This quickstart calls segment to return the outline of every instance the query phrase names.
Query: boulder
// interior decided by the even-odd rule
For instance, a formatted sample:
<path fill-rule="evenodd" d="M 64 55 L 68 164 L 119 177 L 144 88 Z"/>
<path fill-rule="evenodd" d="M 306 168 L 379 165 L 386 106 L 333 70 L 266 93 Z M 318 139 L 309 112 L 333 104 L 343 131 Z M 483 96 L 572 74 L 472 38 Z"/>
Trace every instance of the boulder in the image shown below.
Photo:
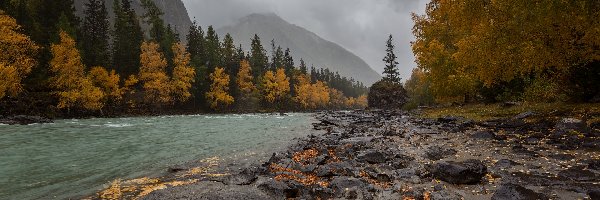
<path fill-rule="evenodd" d="M 555 137 L 561 137 L 561 136 L 571 132 L 588 133 L 590 132 L 589 128 L 586 123 L 579 119 L 571 118 L 564 118 L 559 121 L 556 124 L 554 128 L 553 135 Z"/>
<path fill-rule="evenodd" d="M 472 134 L 471 137 L 471 138 L 478 139 L 486 139 L 484 140 L 490 139 L 494 139 L 496 136 L 493 132 L 485 130 L 480 130 L 482 131 L 477 131 Z"/>
<path fill-rule="evenodd" d="M 450 161 L 446 162 L 444 161 L 438 162 L 430 166 L 428 166 L 428 170 L 434 177 L 449 183 L 456 184 L 475 184 L 480 182 L 482 178 L 487 172 L 487 168 L 480 160 L 470 159 L 462 162 L 458 162 Z"/>
<path fill-rule="evenodd" d="M 400 83 L 396 83 L 382 80 L 377 82 L 372 85 L 369 91 L 368 98 L 368 104 L 370 108 L 391 109 L 401 109 L 408 101 L 408 96 L 406 91 Z"/>

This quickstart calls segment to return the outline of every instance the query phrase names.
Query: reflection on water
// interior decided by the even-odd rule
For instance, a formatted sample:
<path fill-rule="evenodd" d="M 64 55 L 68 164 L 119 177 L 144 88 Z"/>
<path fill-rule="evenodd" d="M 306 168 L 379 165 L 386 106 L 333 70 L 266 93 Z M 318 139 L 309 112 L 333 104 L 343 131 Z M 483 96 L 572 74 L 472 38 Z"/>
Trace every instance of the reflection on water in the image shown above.
<path fill-rule="evenodd" d="M 217 156 L 235 159 L 244 159 L 269 152 L 286 145 L 294 138 L 301 137 L 307 134 L 312 119 L 310 114 L 292 114 L 285 116 L 254 114 L 240 114 L 238 115 L 204 115 L 148 117 L 101 119 L 61 120 L 51 124 L 38 124 L 22 126 L 0 126 L 0 199 L 31 199 L 38 198 L 47 199 L 56 198 L 61 199 L 90 193 L 100 189 L 103 185 L 116 178 L 131 178 L 155 175 L 164 171 L 167 166 L 208 157 Z"/>

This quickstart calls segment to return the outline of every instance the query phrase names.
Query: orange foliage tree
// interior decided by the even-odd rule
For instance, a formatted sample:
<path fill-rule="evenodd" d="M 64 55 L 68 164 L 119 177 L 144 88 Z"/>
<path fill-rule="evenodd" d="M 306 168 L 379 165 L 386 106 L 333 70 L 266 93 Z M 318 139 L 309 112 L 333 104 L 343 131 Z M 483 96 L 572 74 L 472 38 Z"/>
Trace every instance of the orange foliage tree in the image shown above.
<path fill-rule="evenodd" d="M 195 70 L 190 65 L 190 54 L 186 50 L 184 46 L 180 43 L 175 43 L 172 48 L 174 54 L 174 58 L 173 60 L 175 67 L 173 71 L 172 84 L 173 90 L 173 94 L 178 101 L 182 102 L 188 100 L 191 96 L 190 90 L 196 74 Z"/>
<path fill-rule="evenodd" d="M 120 77 L 113 69 L 109 73 L 105 68 L 97 66 L 92 68 L 88 73 L 88 77 L 92 82 L 93 84 L 101 89 L 105 95 L 104 102 L 110 101 L 117 102 L 121 100 L 125 89 L 120 87 Z"/>
<path fill-rule="evenodd" d="M 58 108 L 82 108 L 90 110 L 100 110 L 104 105 L 101 100 L 103 99 L 105 95 L 100 88 L 94 86 L 91 80 L 85 76 L 84 66 L 81 60 L 80 54 L 76 47 L 75 41 L 65 32 L 61 30 L 60 35 L 60 43 L 51 45 L 51 49 L 53 57 L 50 63 L 50 69 L 53 74 L 51 78 L 51 86 L 56 89 L 56 93 L 59 98 Z"/>
<path fill-rule="evenodd" d="M 234 102 L 234 98 L 228 93 L 230 80 L 229 75 L 224 72 L 224 68 L 216 67 L 214 72 L 210 74 L 210 79 L 212 82 L 210 89 L 206 94 L 207 101 L 209 102 L 211 108 L 216 110 L 221 109 L 232 104 Z"/>
<path fill-rule="evenodd" d="M 27 36 L 20 33 L 20 26 L 15 22 L 17 21 L 4 13 L 4 11 L 0 10 L 0 90 L 0 100 L 7 95 L 16 95 L 23 90 L 21 80 L 28 75 L 36 64 L 35 56 L 39 47 Z"/>
<path fill-rule="evenodd" d="M 250 109 L 254 106 L 256 106 L 257 96 L 257 89 L 253 81 L 252 70 L 249 61 L 243 59 L 240 63 L 240 67 L 238 72 L 236 81 L 237 83 L 240 95 L 237 101 L 240 108 L 245 109 Z"/>
<path fill-rule="evenodd" d="M 171 94 L 172 89 L 169 77 L 166 73 L 167 62 L 159 51 L 159 45 L 153 42 L 143 42 L 141 46 L 141 50 L 140 60 L 141 64 L 140 71 L 138 76 L 143 85 L 145 102 L 156 105 L 168 104 L 173 102 Z"/>
<path fill-rule="evenodd" d="M 284 68 L 278 68 L 275 74 L 271 71 L 267 71 L 263 77 L 263 91 L 264 99 L 269 103 L 278 103 L 282 101 L 286 97 L 290 91 L 290 87 L 289 78 L 285 74 Z"/>

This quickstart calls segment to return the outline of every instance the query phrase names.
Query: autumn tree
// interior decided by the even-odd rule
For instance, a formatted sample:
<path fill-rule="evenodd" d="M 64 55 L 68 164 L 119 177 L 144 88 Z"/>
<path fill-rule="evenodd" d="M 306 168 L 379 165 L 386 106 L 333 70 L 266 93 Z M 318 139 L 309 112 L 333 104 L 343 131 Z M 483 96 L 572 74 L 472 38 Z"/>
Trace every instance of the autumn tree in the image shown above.
<path fill-rule="evenodd" d="M 101 102 L 110 103 L 116 103 L 121 100 L 124 93 L 127 89 L 120 87 L 120 75 L 116 74 L 115 70 L 108 71 L 103 67 L 98 66 L 90 69 L 87 76 L 94 86 L 98 87 L 105 95 Z"/>
<path fill-rule="evenodd" d="M 271 70 L 267 71 L 263 77 L 263 93 L 265 101 L 271 104 L 275 104 L 279 105 L 287 96 L 290 90 L 289 78 L 285 74 L 284 68 L 279 68 L 274 74 Z"/>
<path fill-rule="evenodd" d="M 142 53 L 140 54 L 141 68 L 138 76 L 143 85 L 145 102 L 157 106 L 170 103 L 173 101 L 171 94 L 173 89 L 170 84 L 170 80 L 166 72 L 167 63 L 163 55 L 159 51 L 159 44 L 152 42 L 144 42 L 141 47 Z"/>
<path fill-rule="evenodd" d="M 31 71 L 33 67 L 37 64 L 35 57 L 39 48 L 29 37 L 21 33 L 20 26 L 16 24 L 16 20 L 5 14 L 4 11 L 0 10 L 0 52 L 2 52 L 0 55 L 0 99 L 8 95 L 13 96 L 17 95 L 23 90 L 22 81 Z"/>
<path fill-rule="evenodd" d="M 172 81 L 172 87 L 174 98 L 181 102 L 183 102 L 189 99 L 191 95 L 190 90 L 195 79 L 196 74 L 194 69 L 190 65 L 190 55 L 186 51 L 184 46 L 180 43 L 173 44 L 172 50 L 174 53 L 174 59 L 173 59 L 175 67 L 174 66 Z"/>
<path fill-rule="evenodd" d="M 55 94 L 59 97 L 58 108 L 81 108 L 91 110 L 99 110 L 105 105 L 101 102 L 105 95 L 100 88 L 94 86 L 92 82 L 85 74 L 85 67 L 82 62 L 80 54 L 76 47 L 75 41 L 65 32 L 60 32 L 60 43 L 52 45 L 51 49 L 53 57 L 50 63 L 50 69 L 53 74 L 51 80 L 51 85 L 55 90 Z"/>
<path fill-rule="evenodd" d="M 224 68 L 217 67 L 214 72 L 210 74 L 210 78 L 212 82 L 209 92 L 206 93 L 206 97 L 212 109 L 219 110 L 223 109 L 228 106 L 234 103 L 234 98 L 228 93 L 229 87 L 229 75 L 225 73 Z"/>
<path fill-rule="evenodd" d="M 386 64 L 383 74 L 384 74 L 384 80 L 389 81 L 396 83 L 400 83 L 400 75 L 398 71 L 398 67 L 397 66 L 398 62 L 396 61 L 397 57 L 394 52 L 394 47 L 392 35 L 390 34 L 386 44 L 387 49 L 386 50 L 386 55 L 383 60 Z"/>
<path fill-rule="evenodd" d="M 408 107 L 417 108 L 415 107 L 419 106 L 431 105 L 435 103 L 433 95 L 431 93 L 430 86 L 430 82 L 427 76 L 423 70 L 419 68 L 414 68 L 412 72 L 410 79 L 407 80 L 405 84 L 405 88 L 407 91 L 409 97 L 409 101 L 407 104 Z"/>
<path fill-rule="evenodd" d="M 253 80 L 252 71 L 250 64 L 247 60 L 241 60 L 240 65 L 239 71 L 237 74 L 237 79 L 236 81 L 238 86 L 239 94 L 238 103 L 239 107 L 243 107 L 243 109 L 248 109 L 257 104 L 255 102 L 257 90 Z"/>
<path fill-rule="evenodd" d="M 330 100 L 330 91 L 328 86 L 320 81 L 315 82 L 317 83 L 311 84 L 307 75 L 300 75 L 295 79 L 297 79 L 295 87 L 296 94 L 294 99 L 302 108 L 309 109 L 324 108 L 329 104 Z"/>

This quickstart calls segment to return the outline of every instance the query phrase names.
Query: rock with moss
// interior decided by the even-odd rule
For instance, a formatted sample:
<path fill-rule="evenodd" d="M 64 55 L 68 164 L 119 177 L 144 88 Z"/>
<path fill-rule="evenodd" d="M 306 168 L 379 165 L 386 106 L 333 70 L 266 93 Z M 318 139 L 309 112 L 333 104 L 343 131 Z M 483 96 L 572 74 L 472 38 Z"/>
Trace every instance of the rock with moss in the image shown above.
<path fill-rule="evenodd" d="M 372 85 L 369 92 L 368 99 L 368 104 L 370 108 L 389 109 L 401 109 L 408 101 L 408 97 L 407 92 L 401 84 L 383 80 L 381 80 Z"/>

